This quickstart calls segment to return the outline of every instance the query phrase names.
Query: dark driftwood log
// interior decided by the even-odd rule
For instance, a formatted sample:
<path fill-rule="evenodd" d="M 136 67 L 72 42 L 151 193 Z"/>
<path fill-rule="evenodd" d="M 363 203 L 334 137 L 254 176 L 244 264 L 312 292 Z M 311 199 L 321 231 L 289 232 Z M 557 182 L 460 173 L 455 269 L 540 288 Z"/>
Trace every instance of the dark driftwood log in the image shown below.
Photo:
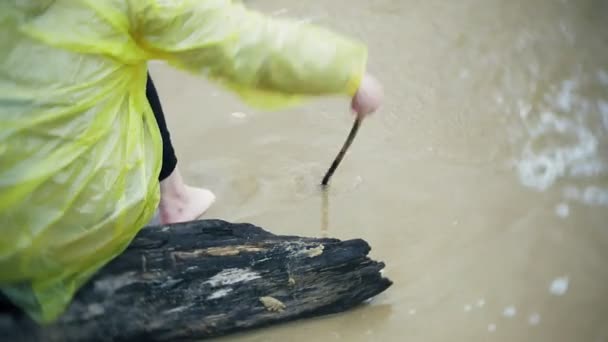
<path fill-rule="evenodd" d="M 100 271 L 78 294 L 66 313 L 53 325 L 41 328 L 24 316 L 13 312 L 0 313 L 0 336 L 7 341 L 159 341 L 198 340 L 296 319 L 340 312 L 355 306 L 387 289 L 392 283 L 380 274 L 385 264 L 368 259 L 369 245 L 363 240 L 318 239 L 275 235 L 249 224 L 234 224 L 217 220 L 204 220 L 164 227 L 150 227 L 141 231 L 126 251 Z"/>

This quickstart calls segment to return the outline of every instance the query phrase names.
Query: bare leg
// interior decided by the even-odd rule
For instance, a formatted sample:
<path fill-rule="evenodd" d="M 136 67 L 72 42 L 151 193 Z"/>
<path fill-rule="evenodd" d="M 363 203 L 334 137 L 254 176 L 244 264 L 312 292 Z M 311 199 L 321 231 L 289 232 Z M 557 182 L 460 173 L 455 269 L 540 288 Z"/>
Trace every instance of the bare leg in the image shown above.
<path fill-rule="evenodd" d="M 186 185 L 177 167 L 177 161 L 160 101 L 151 77 L 148 75 L 146 90 L 147 97 L 155 116 L 163 141 L 162 167 L 159 177 L 161 194 L 161 198 L 159 208 L 159 217 L 162 224 L 168 224 L 194 220 L 201 216 L 211 205 L 215 200 L 214 194 L 207 190 Z"/>
<path fill-rule="evenodd" d="M 215 195 L 210 191 L 206 189 L 189 186 L 184 183 L 182 177 L 177 168 L 167 178 L 160 182 L 161 198 L 159 208 L 159 215 L 162 224 L 168 224 L 195 220 L 205 213 L 215 201 Z"/>

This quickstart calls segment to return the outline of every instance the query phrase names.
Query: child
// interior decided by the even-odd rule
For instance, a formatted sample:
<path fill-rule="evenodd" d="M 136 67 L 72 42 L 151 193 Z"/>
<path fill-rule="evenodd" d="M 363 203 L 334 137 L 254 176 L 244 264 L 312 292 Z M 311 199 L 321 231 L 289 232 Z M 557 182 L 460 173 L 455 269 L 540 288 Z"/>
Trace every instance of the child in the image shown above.
<path fill-rule="evenodd" d="M 186 186 L 179 175 L 160 107 L 147 72 L 148 60 L 163 60 L 173 66 L 208 78 L 233 91 L 250 105 L 269 110 L 295 104 L 308 97 L 341 94 L 352 98 L 351 107 L 359 115 L 368 115 L 378 108 L 383 93 L 376 81 L 365 72 L 367 54 L 364 46 L 323 29 L 284 20 L 270 19 L 229 0 L 22 0 L 0 2 L 0 190 L 0 290 L 38 322 L 52 322 L 63 312 L 75 293 L 97 270 L 122 252 L 159 206 L 165 223 L 196 219 L 214 200 L 209 191 Z"/>
<path fill-rule="evenodd" d="M 155 86 L 149 74 L 148 76 L 146 94 L 159 127 L 163 144 L 161 171 L 159 176 L 161 196 L 159 206 L 159 216 L 161 224 L 169 224 L 193 220 L 201 216 L 215 201 L 215 195 L 207 189 L 192 187 L 184 184 L 182 177 L 177 168 L 177 158 L 171 142 L 170 135 L 164 118 L 164 114 Z M 355 112 L 361 115 L 365 115 L 374 111 L 380 99 L 380 88 L 376 81 L 370 76 L 366 76 L 364 84 L 353 101 L 352 107 Z"/>

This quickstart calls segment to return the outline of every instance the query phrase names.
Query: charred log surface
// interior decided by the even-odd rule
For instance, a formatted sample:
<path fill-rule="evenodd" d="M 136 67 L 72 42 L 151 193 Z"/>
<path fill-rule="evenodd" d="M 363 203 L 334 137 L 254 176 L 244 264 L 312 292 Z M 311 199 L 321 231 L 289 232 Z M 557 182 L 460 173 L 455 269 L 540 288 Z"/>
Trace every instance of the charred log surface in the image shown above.
<path fill-rule="evenodd" d="M 17 311 L 0 311 L 0 335 L 8 341 L 186 341 L 215 337 L 287 321 L 345 311 L 381 293 L 392 284 L 380 274 L 385 264 L 369 259 L 370 246 L 360 239 L 346 241 L 274 235 L 258 227 L 248 224 L 235 224 L 217 220 L 203 220 L 168 226 L 149 227 L 141 231 L 126 251 L 101 270 L 77 295 L 67 312 L 55 323 L 41 328 Z"/>

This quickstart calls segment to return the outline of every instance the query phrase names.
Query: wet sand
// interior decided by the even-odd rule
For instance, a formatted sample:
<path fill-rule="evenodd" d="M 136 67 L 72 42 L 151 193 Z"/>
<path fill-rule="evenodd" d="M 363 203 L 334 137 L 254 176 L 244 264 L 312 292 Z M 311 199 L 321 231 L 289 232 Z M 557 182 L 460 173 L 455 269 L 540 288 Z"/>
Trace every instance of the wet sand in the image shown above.
<path fill-rule="evenodd" d="M 272 113 L 251 110 L 229 93 L 205 81 L 156 63 L 151 70 L 165 107 L 181 169 L 189 182 L 215 191 L 219 199 L 205 217 L 255 223 L 278 234 L 364 238 L 373 246 L 372 256 L 387 263 L 386 273 L 396 284 L 369 304 L 344 314 L 293 323 L 221 339 L 233 341 L 608 341 L 608 4 L 606 0 L 534 1 L 465 0 L 461 1 L 325 1 L 260 0 L 248 2 L 254 7 L 277 16 L 290 16 L 328 26 L 364 40 L 370 47 L 370 68 L 385 83 L 387 99 L 383 109 L 364 123 L 351 149 L 334 176 L 325 200 L 318 185 L 353 124 L 346 99 L 321 99 L 291 110 Z"/>

